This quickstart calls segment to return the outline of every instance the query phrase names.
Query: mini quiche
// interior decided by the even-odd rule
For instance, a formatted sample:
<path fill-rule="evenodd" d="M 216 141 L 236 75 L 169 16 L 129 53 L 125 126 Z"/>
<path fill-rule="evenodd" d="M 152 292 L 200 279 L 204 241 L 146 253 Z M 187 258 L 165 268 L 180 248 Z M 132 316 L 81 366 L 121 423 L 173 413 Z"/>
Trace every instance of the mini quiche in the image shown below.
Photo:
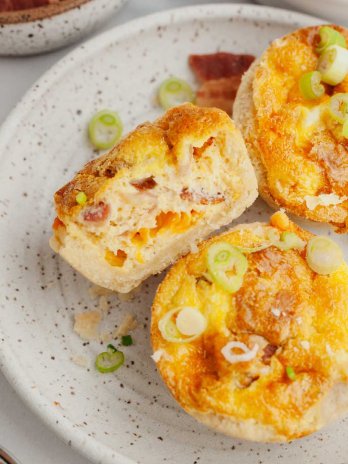
<path fill-rule="evenodd" d="M 158 273 L 210 233 L 239 216 L 257 198 L 257 181 L 241 135 L 228 115 L 221 110 L 199 108 L 189 103 L 169 110 L 164 116 L 154 122 L 140 125 L 108 153 L 89 163 L 66 185 L 55 194 L 55 202 L 57 217 L 53 225 L 54 236 L 50 245 L 76 269 L 97 285 L 126 294 L 152 274 Z"/>
<path fill-rule="evenodd" d="M 152 309 L 152 329 L 153 357 L 164 380 L 174 397 L 186 411 L 200 421 L 226 434 L 255 441 L 276 442 L 292 440 L 312 433 L 348 409 L 348 266 L 344 263 L 340 247 L 327 237 L 315 236 L 292 223 L 283 212 L 273 214 L 270 224 L 256 223 L 238 226 L 201 244 L 197 253 L 185 256 L 173 266 L 158 289 Z"/>
<path fill-rule="evenodd" d="M 251 66 L 244 76 L 235 101 L 233 113 L 237 125 L 241 130 L 258 176 L 260 194 L 271 206 L 284 208 L 291 213 L 316 221 L 328 223 L 334 226 L 338 232 L 348 232 L 348 121 L 348 52 L 347 48 L 348 30 L 338 26 L 319 26 L 301 29 L 274 41 L 258 60 Z"/>

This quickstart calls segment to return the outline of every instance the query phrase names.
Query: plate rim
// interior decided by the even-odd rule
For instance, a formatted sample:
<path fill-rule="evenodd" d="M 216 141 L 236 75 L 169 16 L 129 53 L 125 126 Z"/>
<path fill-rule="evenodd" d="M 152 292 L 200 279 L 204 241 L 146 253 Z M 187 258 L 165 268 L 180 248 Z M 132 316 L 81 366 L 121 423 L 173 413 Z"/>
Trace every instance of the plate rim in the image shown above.
<path fill-rule="evenodd" d="M 45 72 L 27 91 L 10 112 L 0 128 L 0 162 L 6 153 L 6 147 L 18 123 L 31 109 L 33 104 L 39 100 L 45 92 L 51 88 L 58 79 L 72 67 L 78 66 L 81 62 L 109 44 L 133 35 L 141 29 L 147 30 L 159 24 L 172 24 L 200 19 L 238 16 L 252 20 L 257 11 L 257 20 L 275 21 L 286 24 L 293 24 L 302 27 L 323 23 L 327 21 L 310 15 L 284 9 L 253 4 L 229 3 L 210 3 L 201 5 L 194 5 L 170 9 L 140 17 L 112 28 L 84 42 L 69 52 Z M 73 423 L 53 407 L 40 388 L 31 389 L 25 377 L 25 373 L 15 361 L 5 337 L 0 343 L 0 369 L 23 402 L 55 433 L 67 444 L 86 458 L 96 463 L 111 464 L 138 464 L 134 460 L 104 444 L 95 438 L 89 436 L 85 431 L 74 428 Z M 213 7 L 215 13 L 210 12 Z"/>

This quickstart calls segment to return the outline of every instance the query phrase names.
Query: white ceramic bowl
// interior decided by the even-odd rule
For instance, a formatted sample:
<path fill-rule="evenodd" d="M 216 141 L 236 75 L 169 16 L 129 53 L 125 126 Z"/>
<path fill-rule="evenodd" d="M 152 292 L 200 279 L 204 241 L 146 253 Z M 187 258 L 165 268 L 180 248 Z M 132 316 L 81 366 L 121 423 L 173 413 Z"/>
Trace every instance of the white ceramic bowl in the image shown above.
<path fill-rule="evenodd" d="M 127 0 L 67 0 L 58 7 L 42 7 L 7 13 L 0 13 L 0 55 L 30 55 L 53 50 L 68 45 L 94 30 L 112 14 L 119 10 Z"/>
<path fill-rule="evenodd" d="M 282 7 L 294 9 L 311 14 L 344 26 L 348 26 L 348 0 L 259 0 L 259 2 L 265 5 Z"/>

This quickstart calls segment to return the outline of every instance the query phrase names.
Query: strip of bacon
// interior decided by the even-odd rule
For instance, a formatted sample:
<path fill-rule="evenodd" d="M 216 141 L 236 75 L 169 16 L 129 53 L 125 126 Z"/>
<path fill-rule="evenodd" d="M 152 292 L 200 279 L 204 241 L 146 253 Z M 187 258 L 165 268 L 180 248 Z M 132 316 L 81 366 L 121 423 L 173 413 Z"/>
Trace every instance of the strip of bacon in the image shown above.
<path fill-rule="evenodd" d="M 239 55 L 223 52 L 207 55 L 191 55 L 189 58 L 189 63 L 197 79 L 201 84 L 196 96 L 196 105 L 204 107 L 217 107 L 231 114 L 235 97 L 241 81 L 242 76 L 256 58 L 251 55 Z"/>
<path fill-rule="evenodd" d="M 199 82 L 203 82 L 216 79 L 227 78 L 234 76 L 242 76 L 247 69 L 249 68 L 255 57 L 251 55 L 241 54 L 235 54 L 224 52 L 218 52 L 214 54 L 198 55 L 189 55 L 189 64 Z"/>
<path fill-rule="evenodd" d="M 241 80 L 241 76 L 231 76 L 233 77 L 206 81 L 201 86 L 197 92 L 196 97 L 196 105 L 203 107 L 216 107 L 225 111 L 231 115 L 233 105 Z"/>

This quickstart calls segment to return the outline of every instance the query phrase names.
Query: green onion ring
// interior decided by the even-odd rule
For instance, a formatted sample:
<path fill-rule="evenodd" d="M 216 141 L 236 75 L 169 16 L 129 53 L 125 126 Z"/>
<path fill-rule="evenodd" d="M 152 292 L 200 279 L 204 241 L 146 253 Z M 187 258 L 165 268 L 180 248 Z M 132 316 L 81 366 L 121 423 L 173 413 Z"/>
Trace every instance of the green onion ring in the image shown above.
<path fill-rule="evenodd" d="M 190 86 L 185 80 L 179 79 L 175 77 L 172 77 L 165 80 L 160 86 L 158 94 L 159 101 L 162 107 L 166 110 L 172 107 L 176 106 L 185 102 L 193 102 L 195 98 L 194 92 Z"/>
<path fill-rule="evenodd" d="M 320 83 L 321 81 L 321 75 L 319 71 L 314 71 L 303 74 L 299 81 L 299 85 L 301 93 L 306 99 L 315 99 L 320 97 L 324 94 L 325 90 L 324 86 Z"/>
<path fill-rule="evenodd" d="M 89 123 L 88 128 L 88 133 L 90 141 L 95 148 L 100 149 L 108 149 L 113 147 L 118 141 L 121 137 L 123 129 L 123 125 L 118 113 L 110 110 L 102 110 L 94 115 Z"/>
<path fill-rule="evenodd" d="M 95 363 L 96 368 L 99 372 L 104 374 L 113 372 L 120 368 L 124 363 L 124 355 L 121 351 L 117 351 L 113 345 L 108 345 L 108 351 L 100 353 L 97 357 Z"/>
<path fill-rule="evenodd" d="M 342 82 L 346 76 L 348 71 L 348 50 L 344 48 L 337 45 L 332 45 L 326 49 L 324 53 L 319 57 L 317 69 L 321 74 L 321 78 L 323 82 L 334 86 Z"/>
<path fill-rule="evenodd" d="M 243 283 L 243 279 L 248 267 L 248 263 L 247 259 L 238 248 L 226 242 L 217 242 L 210 246 L 207 253 L 207 265 L 208 271 L 214 282 L 225 290 L 230 293 L 234 293 L 239 290 Z M 235 270 L 234 275 L 228 275 L 226 271 L 232 271 Z"/>
<path fill-rule="evenodd" d="M 171 310 L 164 315 L 160 320 L 158 324 L 159 329 L 163 338 L 167 341 L 175 343 L 187 343 L 193 341 L 199 337 L 200 337 L 203 332 L 196 334 L 192 336 L 184 337 L 179 331 L 175 323 L 172 319 L 175 315 L 183 309 L 183 307 L 178 307 Z"/>
<path fill-rule="evenodd" d="M 341 248 L 333 241 L 327 237 L 323 236 L 315 236 L 308 241 L 306 253 L 306 259 L 309 266 L 315 273 L 322 275 L 327 275 L 336 271 L 341 265 L 344 262 Z"/>
<path fill-rule="evenodd" d="M 324 52 L 327 48 L 333 45 L 337 45 L 346 48 L 346 40 L 344 36 L 339 32 L 331 27 L 327 26 L 324 26 L 319 29 L 320 41 L 315 51 L 320 54 Z"/>

